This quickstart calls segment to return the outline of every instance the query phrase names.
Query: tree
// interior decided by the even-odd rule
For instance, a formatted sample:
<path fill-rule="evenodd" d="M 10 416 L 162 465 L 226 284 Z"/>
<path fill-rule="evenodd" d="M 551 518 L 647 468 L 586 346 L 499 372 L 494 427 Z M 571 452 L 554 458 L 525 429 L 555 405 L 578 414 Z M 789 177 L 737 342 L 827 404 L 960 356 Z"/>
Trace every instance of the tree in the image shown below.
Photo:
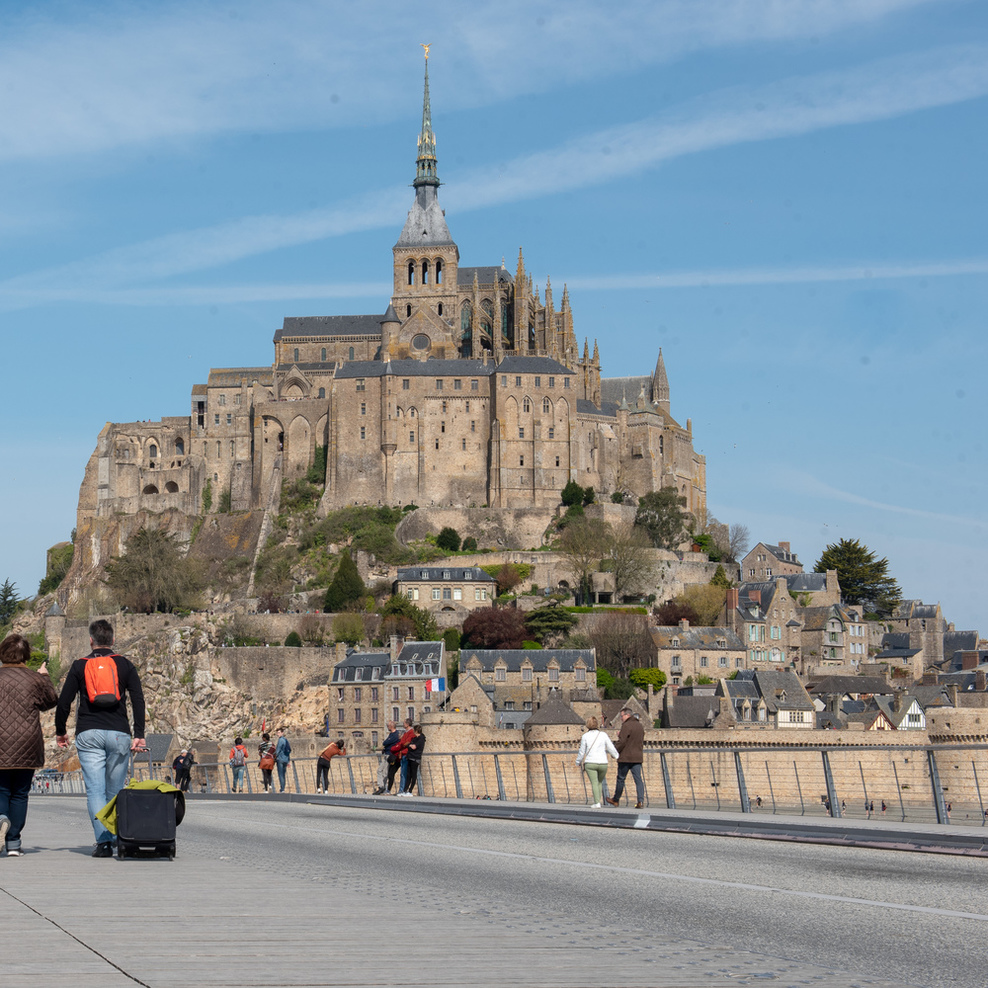
<path fill-rule="evenodd" d="M 583 488 L 571 479 L 564 487 L 561 492 L 561 501 L 564 506 L 582 505 L 584 494 Z"/>
<path fill-rule="evenodd" d="M 712 535 L 708 533 L 702 533 L 694 536 L 694 541 L 707 556 L 710 561 L 715 562 L 719 562 L 721 558 L 721 552 Z"/>
<path fill-rule="evenodd" d="M 362 616 L 354 612 L 343 612 L 335 615 L 333 619 L 332 630 L 334 641 L 343 642 L 352 646 L 357 645 L 365 636 L 365 628 Z"/>
<path fill-rule="evenodd" d="M 363 597 L 366 593 L 366 588 L 354 562 L 348 552 L 343 552 L 336 573 L 325 594 L 323 609 L 328 612 L 335 613 L 343 610 L 349 605 Z"/>
<path fill-rule="evenodd" d="M 729 561 L 738 562 L 744 557 L 748 550 L 750 543 L 750 534 L 747 526 L 736 522 L 729 527 L 729 540 L 728 557 Z"/>
<path fill-rule="evenodd" d="M 630 670 L 629 677 L 630 681 L 637 687 L 646 691 L 649 684 L 656 690 L 661 689 L 667 681 L 667 677 L 665 672 L 655 667 L 648 667 L 644 668 L 634 668 Z"/>
<path fill-rule="evenodd" d="M 649 632 L 645 615 L 620 612 L 610 612 L 596 619 L 589 629 L 588 636 L 596 652 L 598 668 L 603 667 L 617 678 L 627 678 L 630 669 L 646 667 L 656 660 L 656 647 Z"/>
<path fill-rule="evenodd" d="M 615 677 L 605 669 L 597 668 L 597 686 L 604 691 L 604 699 L 617 700 L 627 700 L 634 691 L 634 687 L 630 680 L 622 677 Z"/>
<path fill-rule="evenodd" d="M 499 595 L 509 594 L 520 583 L 522 579 L 521 575 L 516 567 L 509 563 L 504 563 L 498 570 L 495 577 L 497 582 Z"/>
<path fill-rule="evenodd" d="M 649 492 L 640 498 L 635 520 L 635 524 L 644 529 L 654 546 L 670 550 L 676 549 L 683 540 L 686 533 L 686 523 L 688 516 L 684 509 L 688 500 L 679 494 L 675 487 L 664 487 L 659 491 Z"/>
<path fill-rule="evenodd" d="M 838 543 L 827 546 L 814 568 L 816 573 L 824 573 L 829 570 L 837 570 L 843 601 L 853 605 L 870 604 L 878 613 L 890 613 L 901 599 L 901 590 L 896 580 L 888 574 L 888 558 L 877 559 L 875 554 L 857 540 L 841 539 Z"/>
<path fill-rule="evenodd" d="M 428 612 L 416 606 L 405 596 L 401 594 L 394 594 L 383 604 L 380 610 L 385 619 L 382 623 L 382 632 L 389 623 L 387 619 L 392 617 L 409 619 L 417 641 L 430 641 L 439 640 L 440 636 L 434 617 Z M 388 635 L 398 632 L 387 631 Z"/>
<path fill-rule="evenodd" d="M 589 486 L 583 489 L 582 500 L 583 507 L 594 503 L 596 498 L 595 492 L 593 486 Z"/>
<path fill-rule="evenodd" d="M 726 595 L 726 590 L 722 587 L 709 584 L 696 584 L 685 587 L 683 592 L 676 599 L 689 606 L 695 611 L 698 626 L 708 627 L 714 625 L 723 608 Z"/>
<path fill-rule="evenodd" d="M 710 584 L 725 589 L 727 589 L 733 586 L 733 582 L 728 578 L 722 564 L 718 564 L 717 568 L 714 575 L 710 580 Z"/>
<path fill-rule="evenodd" d="M 599 519 L 578 518 L 566 527 L 560 537 L 558 546 L 559 550 L 566 558 L 570 569 L 576 579 L 579 596 L 579 603 L 586 604 L 591 600 L 593 591 L 592 574 L 600 570 L 602 560 L 610 550 L 613 538 L 610 525 Z"/>
<path fill-rule="evenodd" d="M 301 637 L 297 631 L 291 631 L 286 638 L 284 644 L 288 647 L 302 647 L 303 642 Z"/>
<path fill-rule="evenodd" d="M 681 599 L 677 598 L 656 608 L 654 613 L 659 626 L 670 627 L 678 625 L 681 620 L 686 619 L 692 625 L 697 625 L 701 623 L 697 612 L 694 607 Z"/>
<path fill-rule="evenodd" d="M 558 606 L 548 605 L 536 609 L 530 612 L 525 619 L 525 625 L 529 634 L 544 646 L 552 641 L 565 637 L 578 623 L 578 617 L 563 608 Z"/>
<path fill-rule="evenodd" d="M 478 544 L 476 538 L 472 536 L 469 536 L 464 539 L 461 547 L 464 552 L 476 552 L 478 548 Z"/>
<path fill-rule="evenodd" d="M 521 649 L 526 636 L 524 615 L 515 608 L 507 607 L 502 608 L 489 607 L 476 609 L 466 618 L 463 625 L 461 647 L 467 647 L 485 649 Z"/>
<path fill-rule="evenodd" d="M 126 541 L 124 556 L 113 560 L 107 567 L 106 584 L 114 591 L 119 603 L 133 611 L 145 613 L 192 609 L 198 605 L 198 599 L 204 583 L 200 567 L 184 555 L 175 536 L 164 529 L 142 527 Z"/>
<path fill-rule="evenodd" d="M 455 552 L 459 551 L 461 544 L 461 540 L 457 531 L 449 526 L 445 526 L 440 532 L 436 539 L 436 546 L 448 552 Z"/>
<path fill-rule="evenodd" d="M 16 611 L 19 600 L 17 594 L 16 585 L 12 583 L 9 579 L 6 579 L 2 586 L 0 586 L 0 625 L 5 625 L 9 623 Z"/>
<path fill-rule="evenodd" d="M 615 584 L 615 591 L 618 599 L 625 597 L 639 597 L 650 591 L 654 586 L 654 555 L 650 540 L 645 532 L 631 523 L 620 523 L 611 527 L 611 537 L 607 552 L 609 563 L 609 571 L 613 573 Z"/>

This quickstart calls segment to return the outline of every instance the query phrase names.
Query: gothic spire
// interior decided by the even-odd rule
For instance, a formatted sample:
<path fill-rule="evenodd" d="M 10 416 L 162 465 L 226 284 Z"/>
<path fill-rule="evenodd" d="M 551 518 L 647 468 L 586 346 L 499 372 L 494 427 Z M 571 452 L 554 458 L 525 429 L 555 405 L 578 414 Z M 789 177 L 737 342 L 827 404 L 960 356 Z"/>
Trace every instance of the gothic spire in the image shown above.
<path fill-rule="evenodd" d="M 416 177 L 412 185 L 416 188 L 425 185 L 437 186 L 440 184 L 437 173 L 436 145 L 435 136 L 432 128 L 428 68 L 429 46 L 423 45 L 425 53 L 424 89 L 422 127 L 418 140 L 418 151 L 416 173 Z"/>
<path fill-rule="evenodd" d="M 664 412 L 670 414 L 670 391 L 661 348 L 660 348 L 651 384 L 651 398 L 653 403 L 657 403 Z"/>

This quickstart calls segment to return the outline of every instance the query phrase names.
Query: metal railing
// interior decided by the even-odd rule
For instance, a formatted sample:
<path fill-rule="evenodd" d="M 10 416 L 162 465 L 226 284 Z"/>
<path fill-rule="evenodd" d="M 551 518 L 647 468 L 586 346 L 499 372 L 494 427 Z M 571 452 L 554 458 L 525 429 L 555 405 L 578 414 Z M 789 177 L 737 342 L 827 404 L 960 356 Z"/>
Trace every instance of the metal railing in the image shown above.
<path fill-rule="evenodd" d="M 949 822 L 986 825 L 985 800 L 988 796 L 988 745 L 837 745 L 824 747 L 781 745 L 719 745 L 648 748 L 642 765 L 646 806 L 712 811 L 906 820 L 945 824 Z M 419 773 L 416 792 L 427 797 L 581 804 L 592 803 L 588 778 L 575 763 L 576 749 L 546 749 L 425 753 Z M 379 755 L 336 756 L 329 765 L 329 794 L 370 794 L 378 785 Z M 233 770 L 227 762 L 196 764 L 192 777 L 192 792 L 233 793 Z M 316 758 L 293 759 L 286 773 L 286 792 L 314 795 L 316 788 Z M 262 776 L 255 762 L 244 767 L 244 792 L 263 792 Z M 162 767 L 135 766 L 137 778 L 162 777 Z M 633 805 L 637 797 L 632 776 L 628 775 L 622 801 Z M 617 767 L 611 763 L 604 785 L 606 796 L 612 791 Z M 277 770 L 273 774 L 275 791 L 280 788 Z"/>

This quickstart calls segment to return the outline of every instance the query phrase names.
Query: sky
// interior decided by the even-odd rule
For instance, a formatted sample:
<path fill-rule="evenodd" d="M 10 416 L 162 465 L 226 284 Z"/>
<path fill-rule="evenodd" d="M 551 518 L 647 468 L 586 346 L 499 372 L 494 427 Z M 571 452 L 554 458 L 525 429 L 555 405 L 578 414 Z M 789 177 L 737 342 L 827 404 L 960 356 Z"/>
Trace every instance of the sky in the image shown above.
<path fill-rule="evenodd" d="M 808 570 L 840 538 L 858 539 L 888 562 L 906 597 L 941 603 L 947 621 L 988 634 L 981 576 L 988 548 L 984 414 L 976 411 L 985 369 L 988 262 L 985 162 L 988 145 L 988 6 L 980 0 L 629 0 L 624 2 L 504 0 L 495 8 L 442 0 L 424 6 L 393 2 L 18 2 L 0 1 L 0 300 L 6 405 L 0 444 L 0 572 L 26 597 L 36 592 L 49 546 L 70 536 L 85 467 L 103 423 L 188 414 L 191 388 L 215 367 L 271 364 L 273 335 L 285 316 L 384 313 L 390 297 L 391 252 L 411 202 L 422 98 L 423 48 L 427 44 L 442 204 L 464 265 L 516 264 L 519 247 L 538 287 L 568 285 L 578 338 L 598 339 L 605 377 L 648 373 L 662 347 L 676 420 L 691 420 L 695 447 L 707 457 L 708 510 L 721 522 L 746 524 L 754 541 L 788 541 Z"/>

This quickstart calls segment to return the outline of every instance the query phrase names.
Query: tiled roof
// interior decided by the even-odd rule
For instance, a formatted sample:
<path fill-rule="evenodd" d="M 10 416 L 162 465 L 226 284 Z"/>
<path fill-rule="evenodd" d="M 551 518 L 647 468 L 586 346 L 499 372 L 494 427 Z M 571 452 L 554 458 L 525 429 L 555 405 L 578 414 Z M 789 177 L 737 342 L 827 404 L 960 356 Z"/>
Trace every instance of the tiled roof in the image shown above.
<path fill-rule="evenodd" d="M 571 672 L 580 661 L 589 670 L 595 670 L 595 652 L 591 649 L 535 649 L 513 650 L 483 650 L 464 647 L 461 652 L 460 665 L 465 669 L 470 661 L 475 658 L 480 662 L 485 672 L 491 672 L 499 662 L 503 661 L 508 671 L 520 672 L 523 665 L 530 664 L 535 672 L 547 672 L 550 662 L 554 660 L 562 672 Z"/>
<path fill-rule="evenodd" d="M 414 582 L 427 581 L 432 582 L 455 581 L 463 581 L 497 583 L 495 578 L 478 567 L 467 568 L 451 566 L 444 567 L 428 566 L 417 566 L 415 567 L 399 567 L 397 571 L 397 580 L 403 582 Z"/>
<path fill-rule="evenodd" d="M 278 342 L 285 338 L 352 336 L 380 336 L 384 315 L 363 315 L 345 315 L 298 317 L 285 317 L 282 328 L 276 331 L 273 341 Z"/>
<path fill-rule="evenodd" d="M 667 649 L 678 648 L 689 649 L 702 648 L 714 650 L 718 648 L 734 650 L 744 650 L 745 646 L 740 637 L 731 629 L 724 627 L 690 627 L 684 630 L 678 626 L 660 626 L 648 628 L 656 647 Z M 679 640 L 678 646 L 672 643 L 674 638 Z M 718 644 L 722 640 L 724 644 Z"/>

